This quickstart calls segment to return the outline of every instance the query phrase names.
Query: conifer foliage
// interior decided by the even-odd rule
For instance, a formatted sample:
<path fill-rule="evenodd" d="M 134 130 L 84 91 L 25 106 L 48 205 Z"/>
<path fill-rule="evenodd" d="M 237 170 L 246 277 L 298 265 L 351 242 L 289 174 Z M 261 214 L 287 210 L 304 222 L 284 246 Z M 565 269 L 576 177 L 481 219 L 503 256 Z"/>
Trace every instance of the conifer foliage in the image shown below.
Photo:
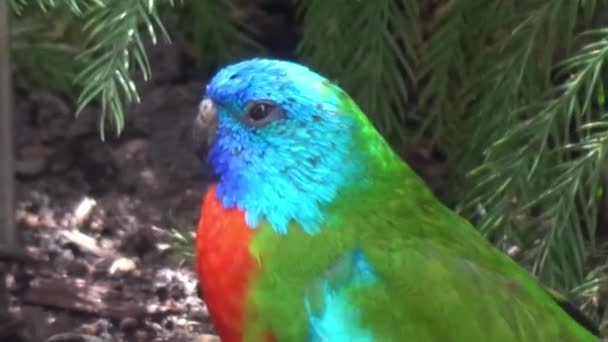
<path fill-rule="evenodd" d="M 451 194 L 456 208 L 476 222 L 479 229 L 504 251 L 523 250 L 514 257 L 550 286 L 568 293 L 599 322 L 601 295 L 606 289 L 604 267 L 596 261 L 605 259 L 603 235 L 608 227 L 608 195 L 605 188 L 608 177 L 608 119 L 605 90 L 608 49 L 608 3 L 604 0 L 536 0 L 514 1 L 463 0 L 337 0 L 333 1 L 303 0 L 293 2 L 302 29 L 297 52 L 298 58 L 332 78 L 352 94 L 379 127 L 393 141 L 430 142 L 446 154 L 453 176 Z M 209 65 L 264 52 L 237 13 L 244 1 L 98 0 L 9 0 L 14 13 L 14 52 L 18 71 L 33 83 L 77 94 L 78 109 L 94 103 L 102 107 L 101 125 L 109 121 L 118 134 L 124 126 L 124 106 L 139 101 L 134 73 L 150 78 L 150 67 L 142 39 L 145 34 L 153 41 L 170 38 L 163 25 L 162 13 L 178 12 L 180 29 L 191 37 L 201 62 Z M 40 64 L 41 57 L 50 62 Z"/>

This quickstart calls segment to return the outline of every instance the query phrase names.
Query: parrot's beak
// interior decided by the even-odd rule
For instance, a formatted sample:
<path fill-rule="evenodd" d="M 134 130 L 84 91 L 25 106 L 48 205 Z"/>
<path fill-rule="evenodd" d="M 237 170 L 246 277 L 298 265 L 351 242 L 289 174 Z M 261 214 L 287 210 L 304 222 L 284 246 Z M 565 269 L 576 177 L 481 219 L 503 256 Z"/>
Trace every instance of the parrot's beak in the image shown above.
<path fill-rule="evenodd" d="M 192 131 L 193 145 L 195 153 L 201 158 L 205 156 L 209 148 L 215 141 L 217 125 L 217 110 L 215 105 L 211 99 L 206 98 L 200 103 L 198 112 L 196 116 Z"/>

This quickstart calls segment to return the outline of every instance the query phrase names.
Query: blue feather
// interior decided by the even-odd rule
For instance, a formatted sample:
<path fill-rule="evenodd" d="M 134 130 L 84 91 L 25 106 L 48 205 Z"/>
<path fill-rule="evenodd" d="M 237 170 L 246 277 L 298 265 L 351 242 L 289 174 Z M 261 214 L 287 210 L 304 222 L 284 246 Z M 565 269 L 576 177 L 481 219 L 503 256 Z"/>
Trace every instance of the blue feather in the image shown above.
<path fill-rule="evenodd" d="M 218 128 L 216 141 L 209 151 L 209 161 L 219 178 L 216 192 L 224 206 L 240 208 L 246 212 L 246 222 L 252 228 L 256 228 L 264 218 L 276 232 L 284 234 L 292 222 L 298 223 L 303 230 L 310 234 L 317 233 L 325 220 L 323 206 L 333 201 L 339 189 L 350 186 L 360 172 L 361 166 L 358 161 L 350 132 L 356 122 L 350 114 L 341 112 L 340 90 L 318 74 L 301 65 L 289 62 L 265 59 L 252 59 L 229 66 L 219 71 L 207 86 L 206 95 L 216 104 L 218 115 Z M 271 100 L 285 112 L 285 118 L 259 128 L 243 125 L 246 105 L 255 100 Z M 310 167 L 301 167 L 302 160 L 315 165 L 312 172 Z"/>
<path fill-rule="evenodd" d="M 373 269 L 361 251 L 354 251 L 343 257 L 326 275 L 320 282 L 316 292 L 308 295 L 305 304 L 309 318 L 310 332 L 309 341 L 313 342 L 326 341 L 343 341 L 370 342 L 374 340 L 372 333 L 366 330 L 360 326 L 360 310 L 349 302 L 349 290 L 374 285 L 378 279 Z M 320 300 L 314 297 L 320 297 L 321 304 L 312 304 Z"/>

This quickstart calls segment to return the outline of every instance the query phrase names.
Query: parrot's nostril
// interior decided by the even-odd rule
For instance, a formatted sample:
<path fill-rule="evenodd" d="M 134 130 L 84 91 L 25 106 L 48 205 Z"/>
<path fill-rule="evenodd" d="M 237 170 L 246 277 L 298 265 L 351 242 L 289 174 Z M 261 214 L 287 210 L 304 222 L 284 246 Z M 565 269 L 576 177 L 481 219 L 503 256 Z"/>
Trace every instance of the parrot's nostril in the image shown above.
<path fill-rule="evenodd" d="M 210 99 L 204 99 L 201 103 L 199 107 L 199 118 L 204 124 L 208 125 L 215 121 L 216 117 L 216 111 L 215 107 L 213 103 Z"/>
<path fill-rule="evenodd" d="M 211 99 L 206 98 L 200 103 L 199 108 L 192 130 L 192 140 L 194 151 L 199 158 L 202 158 L 206 153 L 208 149 L 213 143 L 216 137 L 217 119 L 217 111 L 215 105 Z"/>

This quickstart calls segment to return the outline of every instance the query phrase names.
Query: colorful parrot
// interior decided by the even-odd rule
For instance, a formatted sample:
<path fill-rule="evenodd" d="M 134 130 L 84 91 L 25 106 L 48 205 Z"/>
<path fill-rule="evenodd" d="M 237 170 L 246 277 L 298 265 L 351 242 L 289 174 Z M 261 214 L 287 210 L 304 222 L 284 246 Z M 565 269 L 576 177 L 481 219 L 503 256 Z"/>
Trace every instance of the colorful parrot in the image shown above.
<path fill-rule="evenodd" d="M 598 341 L 597 332 L 591 324 L 511 259 L 488 243 L 470 223 L 440 203 L 423 182 L 394 152 L 357 105 L 339 86 L 301 64 L 273 59 L 254 58 L 223 67 L 211 80 L 199 108 L 195 126 L 206 149 L 207 162 L 216 178 L 206 192 L 197 229 L 196 266 L 200 287 L 212 320 L 223 342 L 256 341 L 418 341 Z"/>

